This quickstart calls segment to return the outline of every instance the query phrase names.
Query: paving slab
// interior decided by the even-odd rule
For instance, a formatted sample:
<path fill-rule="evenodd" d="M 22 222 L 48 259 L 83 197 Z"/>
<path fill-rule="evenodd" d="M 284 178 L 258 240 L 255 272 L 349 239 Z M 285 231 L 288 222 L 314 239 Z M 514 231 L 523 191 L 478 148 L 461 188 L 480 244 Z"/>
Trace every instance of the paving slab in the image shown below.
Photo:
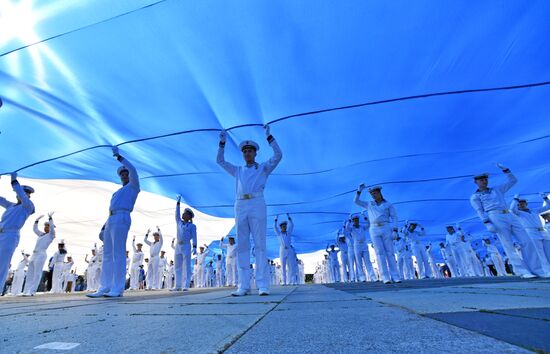
<path fill-rule="evenodd" d="M 355 301 L 327 302 L 321 306 L 317 303 L 300 303 L 284 302 L 278 306 L 230 347 L 226 353 L 307 353 L 410 352 L 431 353 L 454 352 L 483 352 L 487 353 L 502 352 L 507 353 L 526 352 L 518 347 L 466 330 L 426 318 L 398 308 L 382 305 L 373 301 L 357 299 Z"/>
<path fill-rule="evenodd" d="M 526 348 L 533 351 L 548 353 L 550 352 L 550 321 L 548 320 L 550 313 L 550 309 L 520 309 L 516 310 L 512 310 L 493 312 L 462 312 L 430 314 L 427 316 L 456 326 L 470 330 Z"/>

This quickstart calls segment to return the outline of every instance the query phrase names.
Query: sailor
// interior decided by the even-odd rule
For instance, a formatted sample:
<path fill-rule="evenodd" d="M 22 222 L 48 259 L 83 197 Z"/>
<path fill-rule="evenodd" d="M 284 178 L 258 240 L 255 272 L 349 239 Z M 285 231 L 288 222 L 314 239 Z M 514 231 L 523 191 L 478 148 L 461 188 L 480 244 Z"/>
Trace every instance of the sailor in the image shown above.
<path fill-rule="evenodd" d="M 204 245 L 199 247 L 199 252 L 197 255 L 197 283 L 195 283 L 195 287 L 207 287 L 206 266 L 205 260 L 208 255 L 210 252 L 210 250 L 207 245 Z"/>
<path fill-rule="evenodd" d="M 358 276 L 358 280 L 363 282 L 367 281 L 377 281 L 377 278 L 374 272 L 370 258 L 369 248 L 367 241 L 367 231 L 369 226 L 368 219 L 365 219 L 365 224 L 360 224 L 360 214 L 353 214 L 351 217 L 351 221 L 345 227 L 353 240 L 355 257 Z M 363 266 L 367 269 L 367 277 L 365 274 Z"/>
<path fill-rule="evenodd" d="M 490 258 L 493 265 L 497 273 L 497 276 L 503 276 L 507 275 L 504 263 L 500 253 L 495 245 L 491 243 L 490 238 L 485 238 L 483 244 L 485 247 L 487 252 L 487 256 Z"/>
<path fill-rule="evenodd" d="M 345 234 L 342 232 L 341 228 L 337 234 L 336 244 L 340 251 L 341 275 L 342 280 L 345 282 L 350 282 L 350 277 L 351 271 L 349 266 L 348 243 L 347 245 Z"/>
<path fill-rule="evenodd" d="M 524 278 L 532 278 L 545 275 L 538 257 L 523 260 L 515 253 L 513 243 L 513 238 L 517 239 L 525 255 L 537 254 L 533 244 L 526 232 L 517 218 L 508 211 L 505 199 L 505 194 L 518 181 L 509 169 L 497 163 L 497 165 L 507 177 L 507 182 L 503 184 L 493 188 L 488 187 L 488 174 L 483 174 L 474 176 L 474 180 L 478 188 L 471 197 L 470 201 L 473 208 L 477 213 L 489 232 L 497 234 L 502 245 L 514 270 L 515 274 Z"/>
<path fill-rule="evenodd" d="M 522 247 L 524 251 L 523 258 L 529 266 L 536 266 L 530 264 L 530 260 L 534 258 L 538 258 L 546 278 L 550 276 L 550 254 L 546 254 L 545 250 L 550 250 L 550 236 L 544 228 L 540 219 L 539 215 L 549 210 L 550 210 L 550 206 L 546 205 L 536 210 L 531 210 L 528 206 L 528 201 L 524 198 L 520 198 L 518 194 L 516 194 L 510 206 L 510 211 L 518 217 L 525 230 L 529 236 L 534 247 L 535 253 L 529 254 L 524 254 L 532 250 L 529 248 Z"/>
<path fill-rule="evenodd" d="M 99 287 L 99 279 L 98 275 L 100 275 L 98 267 L 99 265 L 97 253 L 97 245 L 94 243 L 94 247 L 91 251 L 92 255 L 88 261 L 88 255 L 85 256 L 85 262 L 89 264 L 86 271 L 87 287 L 86 291 L 96 291 Z"/>
<path fill-rule="evenodd" d="M 278 214 L 274 221 L 274 230 L 279 239 L 280 243 L 280 252 L 279 252 L 282 269 L 283 285 L 288 285 L 291 283 L 290 280 L 294 271 L 294 264 L 293 257 L 296 258 L 292 251 L 292 237 L 294 226 L 293 222 L 288 213 L 287 215 L 288 221 L 282 221 L 279 225 L 278 220 Z"/>
<path fill-rule="evenodd" d="M 340 267 L 338 259 L 338 252 L 340 252 L 340 249 L 336 248 L 335 245 L 327 245 L 326 250 L 329 256 L 329 268 L 333 282 L 340 282 Z"/>
<path fill-rule="evenodd" d="M 401 280 L 398 272 L 393 245 L 393 239 L 397 238 L 398 226 L 398 219 L 395 209 L 392 204 L 386 201 L 381 192 L 382 187 L 376 186 L 367 189 L 374 201 L 366 202 L 360 200 L 360 196 L 362 192 L 366 187 L 363 183 L 358 188 L 354 201 L 358 205 L 366 208 L 370 222 L 370 228 L 369 230 L 375 251 L 380 274 L 384 283 L 396 282 L 400 284 Z"/>
<path fill-rule="evenodd" d="M 17 267 L 14 272 L 11 288 L 10 295 L 18 295 L 22 293 L 23 288 L 23 284 L 25 280 L 25 269 L 29 263 L 29 258 L 30 254 L 26 254 L 22 252 L 23 259 L 19 263 Z"/>
<path fill-rule="evenodd" d="M 160 284 L 159 273 L 158 271 L 160 262 L 159 257 L 163 243 L 163 239 L 162 234 L 159 227 L 157 225 L 157 231 L 153 233 L 154 241 L 152 242 L 147 239 L 151 230 L 149 229 L 146 234 L 144 238 L 144 243 L 150 247 L 150 259 L 148 273 L 150 273 L 149 278 L 150 283 L 147 284 L 147 288 L 150 289 L 156 290 L 160 289 Z"/>
<path fill-rule="evenodd" d="M 418 223 L 416 222 L 409 222 L 405 225 L 404 232 L 405 236 L 409 241 L 412 248 L 412 251 L 416 259 L 418 270 L 418 278 L 423 279 L 428 278 L 432 276 L 432 271 L 429 262 L 428 255 L 425 247 L 421 240 L 425 235 L 425 230 L 421 225 L 420 229 L 420 233 L 417 229 Z"/>
<path fill-rule="evenodd" d="M 189 289 L 192 275 L 191 262 L 191 255 L 196 254 L 197 242 L 197 229 L 195 224 L 193 223 L 194 213 L 190 208 L 185 208 L 183 214 L 180 212 L 180 206 L 181 196 L 178 194 L 175 212 L 175 216 L 177 228 L 177 240 L 175 248 L 175 286 L 174 291 L 186 291 Z"/>
<path fill-rule="evenodd" d="M 465 249 L 463 246 L 462 239 L 463 233 L 459 224 L 458 223 L 455 230 L 455 226 L 449 224 L 446 227 L 447 232 L 446 239 L 447 248 L 450 252 L 455 262 L 457 270 L 457 274 L 452 276 L 457 277 L 469 277 L 474 276 L 474 272 L 470 261 L 469 256 L 465 251 Z"/>
<path fill-rule="evenodd" d="M 226 249 L 225 265 L 226 273 L 226 286 L 237 286 L 237 246 L 235 242 L 235 238 L 232 236 L 228 236 L 228 243 L 226 244 L 223 243 L 224 239 L 222 236 L 220 243 L 222 249 Z"/>
<path fill-rule="evenodd" d="M 266 206 L 263 194 L 268 177 L 277 166 L 282 158 L 282 152 L 274 138 L 270 133 L 270 128 L 266 124 L 265 131 L 268 141 L 275 155 L 266 162 L 260 164 L 255 161 L 256 155 L 259 148 L 258 144 L 249 140 L 243 141 L 239 146 L 247 165 L 238 167 L 225 161 L 224 156 L 226 140 L 226 131 L 221 131 L 217 159 L 217 163 L 231 175 L 237 179 L 236 188 L 235 217 L 236 221 L 238 256 L 238 289 L 231 295 L 238 296 L 248 295 L 250 288 L 250 235 L 254 240 L 256 267 L 256 281 L 259 295 L 269 295 L 270 284 L 267 271 L 266 236 L 266 225 L 267 221 Z"/>
<path fill-rule="evenodd" d="M 101 274 L 101 286 L 97 292 L 88 294 L 86 296 L 95 298 L 104 296 L 109 297 L 119 297 L 123 296 L 126 280 L 125 254 L 126 248 L 126 242 L 131 222 L 130 214 L 134 207 L 135 202 L 140 191 L 139 177 L 135 168 L 128 160 L 120 155 L 118 147 L 113 146 L 112 149 L 113 156 L 123 165 L 117 169 L 117 173 L 122 183 L 122 187 L 112 195 L 109 210 L 109 215 L 103 234 L 104 247 Z"/>
<path fill-rule="evenodd" d="M 459 277 L 459 274 L 457 268 L 456 261 L 453 255 L 452 251 L 451 251 L 447 248 L 443 242 L 441 242 L 440 244 L 439 242 L 440 252 L 442 257 L 445 262 L 451 273 L 451 277 Z"/>
<path fill-rule="evenodd" d="M 60 240 L 58 244 L 58 250 L 54 254 L 50 262 L 50 267 L 53 267 L 52 286 L 51 293 L 61 293 L 64 291 L 63 287 L 63 283 L 64 279 L 63 276 L 64 266 L 64 262 L 67 252 L 64 241 Z"/>
<path fill-rule="evenodd" d="M 160 254 L 158 272 L 159 285 L 159 289 L 164 288 L 166 288 L 166 285 L 164 279 L 165 272 L 168 266 L 168 262 L 166 256 L 165 258 L 165 253 L 167 253 L 163 250 L 161 250 Z"/>
<path fill-rule="evenodd" d="M 12 256 L 19 243 L 20 235 L 20 231 L 29 216 L 34 213 L 35 209 L 33 204 L 30 200 L 30 195 L 35 192 L 31 186 L 21 186 L 17 180 L 17 173 L 11 173 L 11 184 L 13 189 L 17 196 L 17 203 L 10 202 L 0 196 L 0 205 L 6 209 L 2 215 L 0 222 L 0 289 L 3 289 L 9 270 Z"/>
<path fill-rule="evenodd" d="M 132 240 L 132 247 L 133 251 L 131 268 L 130 273 L 130 285 L 129 290 L 139 290 L 139 282 L 140 270 L 143 265 L 144 259 L 144 254 L 142 250 L 143 243 L 139 243 L 135 244 L 135 235 Z"/>
<path fill-rule="evenodd" d="M 26 296 L 31 296 L 36 293 L 41 279 L 44 265 L 47 259 L 46 251 L 55 238 L 55 226 L 53 220 L 53 212 L 48 214 L 48 221 L 44 223 L 44 227 L 43 232 L 38 229 L 39 222 L 43 215 L 38 217 L 35 221 L 33 228 L 34 233 L 38 236 L 33 253 L 30 259 L 23 295 Z"/>

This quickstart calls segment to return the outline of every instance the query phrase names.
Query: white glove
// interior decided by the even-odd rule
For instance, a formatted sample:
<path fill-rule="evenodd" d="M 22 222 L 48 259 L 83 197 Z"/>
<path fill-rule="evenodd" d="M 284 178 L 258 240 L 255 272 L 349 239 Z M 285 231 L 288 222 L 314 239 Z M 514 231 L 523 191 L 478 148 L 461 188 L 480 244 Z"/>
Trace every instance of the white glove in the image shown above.
<path fill-rule="evenodd" d="M 119 152 L 119 148 L 116 146 L 112 146 L 112 152 L 113 156 L 118 157 L 120 155 Z"/>
<path fill-rule="evenodd" d="M 48 218 L 51 219 L 55 212 L 49 212 L 48 214 Z"/>
<path fill-rule="evenodd" d="M 13 181 L 17 179 L 17 172 L 13 172 L 9 175 L 11 175 L 11 180 Z"/>
<path fill-rule="evenodd" d="M 499 163 L 497 163 L 496 166 L 503 171 L 508 170 L 508 168 Z"/>
<path fill-rule="evenodd" d="M 225 130 L 222 130 L 220 133 L 219 137 L 220 141 L 220 143 L 225 143 L 226 141 L 226 135 L 227 135 Z"/>
<path fill-rule="evenodd" d="M 181 195 L 178 194 L 177 197 L 177 203 L 180 203 L 181 199 Z"/>
<path fill-rule="evenodd" d="M 269 137 L 271 135 L 270 131 L 270 127 L 267 123 L 265 126 L 264 124 L 264 128 L 266 137 Z"/>
<path fill-rule="evenodd" d="M 366 187 L 364 183 L 361 183 L 358 188 L 358 191 L 361 192 L 362 192 Z"/>
<path fill-rule="evenodd" d="M 546 199 L 548 198 L 548 194 L 544 193 L 546 192 L 541 192 L 540 195 L 542 199 Z"/>
<path fill-rule="evenodd" d="M 45 216 L 44 215 L 40 215 L 35 221 L 37 224 L 40 220 L 41 219 Z"/>
<path fill-rule="evenodd" d="M 490 222 L 485 224 L 488 231 L 492 233 L 497 233 L 497 231 L 494 225 L 492 225 L 494 224 Z"/>
<path fill-rule="evenodd" d="M 515 194 L 513 197 L 513 199 L 519 199 L 519 194 Z"/>

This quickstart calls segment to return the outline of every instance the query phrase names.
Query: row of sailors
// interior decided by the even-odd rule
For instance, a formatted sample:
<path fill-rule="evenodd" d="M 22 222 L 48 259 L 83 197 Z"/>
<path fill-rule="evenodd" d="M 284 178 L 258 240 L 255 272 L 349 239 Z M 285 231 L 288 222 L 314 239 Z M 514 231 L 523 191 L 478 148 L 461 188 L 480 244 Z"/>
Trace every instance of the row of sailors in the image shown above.
<path fill-rule="evenodd" d="M 145 258 L 142 248 L 142 243 L 135 243 L 135 235 L 132 241 L 133 254 L 131 259 L 128 255 L 126 261 L 129 278 L 129 290 L 135 290 L 142 289 L 153 290 L 166 288 L 171 289 L 175 288 L 175 270 L 174 261 L 169 262 L 165 256 L 165 251 L 161 250 L 163 239 L 161 231 L 159 227 L 153 235 L 154 241 L 148 241 L 149 230 L 145 237 L 144 241 L 150 248 L 151 258 Z M 223 249 L 227 250 L 227 255 L 221 254 L 215 255 L 216 261 L 204 261 L 210 253 L 208 246 L 201 246 L 195 259 L 192 279 L 195 287 L 210 287 L 235 286 L 238 278 L 235 261 L 235 253 L 236 246 L 233 237 L 229 237 L 229 242 L 225 245 L 222 238 L 220 243 Z M 44 224 L 44 232 L 38 231 L 38 223 L 41 217 L 35 221 L 35 231 L 39 237 L 36 248 L 42 251 L 35 251 L 32 262 L 28 254 L 23 254 L 23 259 L 18 265 L 14 272 L 10 295 L 35 295 L 42 275 L 43 263 L 38 262 L 45 257 L 46 250 L 55 237 L 55 227 L 51 215 L 49 221 Z M 49 268 L 53 272 L 51 293 L 61 293 L 66 291 L 66 284 L 72 284 L 73 292 L 76 281 L 76 272 L 71 270 L 74 263 L 71 256 L 65 257 L 68 253 L 62 240 L 58 245 L 58 249 L 50 260 Z M 87 291 L 97 291 L 100 285 L 103 247 L 98 248 L 95 244 L 90 257 L 86 254 L 85 261 L 88 265 L 85 274 Z M 272 284 L 287 284 L 283 268 L 270 260 L 270 275 Z M 293 262 L 297 265 L 298 273 L 289 277 L 289 283 L 296 284 L 304 282 L 305 277 L 303 263 L 295 258 Z M 34 269 L 40 269 L 35 283 Z M 171 248 L 175 249 L 175 243 L 173 239 Z"/>
<path fill-rule="evenodd" d="M 397 227 L 397 216 L 393 205 L 383 198 L 380 186 L 369 188 L 373 201 L 367 202 L 360 200 L 360 195 L 365 186 L 361 185 L 358 189 L 354 202 L 366 209 L 368 216 L 361 225 L 359 214 L 353 215 L 340 232 L 336 243 L 342 253 L 341 258 L 343 271 L 341 276 L 344 281 L 364 281 L 377 279 L 370 261 L 369 249 L 367 245 L 367 232 L 370 232 L 371 239 L 380 273 L 380 278 L 386 283 L 412 277 L 413 273 L 410 258 L 411 252 L 416 257 L 419 279 L 439 275 L 429 247 L 429 253 L 421 241 L 424 231 L 422 227 L 417 231 L 418 223 L 410 222 L 401 230 L 401 236 Z M 501 165 L 497 165 L 506 174 L 507 182 L 495 188 L 488 188 L 488 174 L 477 175 L 473 178 L 479 189 L 470 197 L 470 202 L 489 232 L 496 234 L 505 252 L 505 256 L 516 275 L 526 278 L 541 277 L 550 277 L 550 203 L 546 194 L 540 194 L 543 198 L 543 207 L 537 210 L 529 209 L 527 200 L 516 194 L 508 210 L 503 195 L 518 181 L 509 169 Z M 455 276 L 466 276 L 481 275 L 483 267 L 482 262 L 465 239 L 460 226 L 447 225 L 446 245 L 440 244 L 441 253 L 448 267 Z M 490 240 L 485 240 L 488 256 L 483 260 L 493 265 L 499 274 L 505 273 L 502 257 Z M 327 266 L 333 279 L 338 279 L 340 273 L 336 254 L 333 247 L 327 256 Z M 541 221 L 541 216 L 545 221 L 545 227 Z M 520 251 L 516 253 L 515 243 Z M 397 248 L 397 261 L 395 256 Z"/>

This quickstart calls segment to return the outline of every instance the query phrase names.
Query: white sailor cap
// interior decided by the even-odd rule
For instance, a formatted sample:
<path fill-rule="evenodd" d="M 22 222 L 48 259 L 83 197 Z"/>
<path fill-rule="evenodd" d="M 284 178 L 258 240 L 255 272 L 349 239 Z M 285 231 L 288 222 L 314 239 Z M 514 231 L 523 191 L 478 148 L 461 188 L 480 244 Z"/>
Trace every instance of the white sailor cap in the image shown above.
<path fill-rule="evenodd" d="M 408 221 L 407 224 L 410 225 L 418 225 L 418 222 L 414 221 Z"/>
<path fill-rule="evenodd" d="M 64 244 L 64 239 L 61 239 L 58 244 L 60 245 L 64 245 L 65 243 Z"/>
<path fill-rule="evenodd" d="M 482 174 L 478 174 L 474 176 L 474 180 L 482 179 L 490 177 L 488 173 L 480 173 Z"/>
<path fill-rule="evenodd" d="M 371 192 L 376 190 L 380 191 L 382 188 L 382 186 L 376 185 L 377 186 L 373 186 L 368 188 L 368 192 Z"/>
<path fill-rule="evenodd" d="M 185 208 L 184 211 L 184 213 L 187 212 L 191 215 L 191 218 L 195 218 L 193 217 L 195 216 L 193 211 L 189 208 Z"/>
<path fill-rule="evenodd" d="M 31 187 L 27 185 L 23 185 L 21 186 L 24 191 L 28 193 L 32 193 L 31 194 L 35 192 L 34 188 Z"/>
<path fill-rule="evenodd" d="M 251 140 L 244 140 L 246 141 L 241 142 L 239 146 L 240 150 L 242 151 L 243 149 L 247 147 L 251 147 L 255 149 L 257 152 L 259 149 L 259 145 L 255 142 Z"/>
<path fill-rule="evenodd" d="M 128 169 L 124 166 L 120 166 L 117 170 L 117 174 L 120 176 L 123 171 L 128 171 Z"/>
<path fill-rule="evenodd" d="M 279 226 L 286 225 L 288 224 L 288 221 L 281 221 L 283 222 L 279 223 Z"/>
<path fill-rule="evenodd" d="M 528 202 L 526 198 L 518 198 L 518 202 L 526 202 L 527 203 Z"/>
<path fill-rule="evenodd" d="M 447 228 L 449 228 L 450 227 L 454 229 L 455 227 L 456 226 L 452 224 L 448 224 L 444 226 Z"/>
<path fill-rule="evenodd" d="M 350 218 L 350 219 L 354 220 L 352 219 L 360 219 L 360 215 L 359 213 L 355 213 L 351 215 Z"/>

